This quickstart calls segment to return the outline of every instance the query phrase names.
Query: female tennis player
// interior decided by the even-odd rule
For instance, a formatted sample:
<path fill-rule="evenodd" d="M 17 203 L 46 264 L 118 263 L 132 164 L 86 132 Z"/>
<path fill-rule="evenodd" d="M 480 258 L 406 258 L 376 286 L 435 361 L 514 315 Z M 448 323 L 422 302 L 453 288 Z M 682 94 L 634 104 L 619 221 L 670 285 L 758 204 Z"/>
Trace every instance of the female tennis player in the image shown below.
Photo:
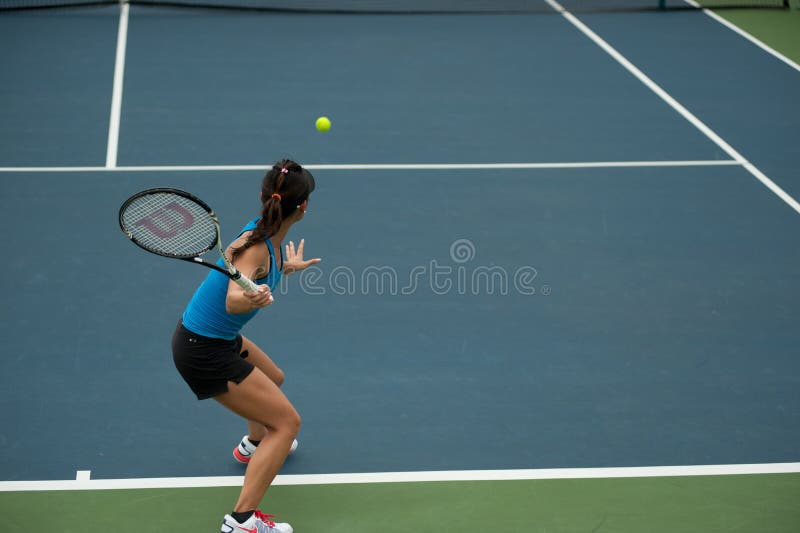
<path fill-rule="evenodd" d="M 260 512 L 257 507 L 292 448 L 300 425 L 300 416 L 280 389 L 285 374 L 255 343 L 239 334 L 242 327 L 262 308 L 274 302 L 271 293 L 277 286 L 282 275 L 299 271 L 320 262 L 319 258 L 303 260 L 304 240 L 296 248 L 292 242 L 283 249 L 282 243 L 291 227 L 305 216 L 309 197 L 315 186 L 314 178 L 307 170 L 291 160 L 281 160 L 266 173 L 261 186 L 262 215 L 248 223 L 226 252 L 235 266 L 259 286 L 259 292 L 247 292 L 223 274 L 212 270 L 194 294 L 173 336 L 172 347 L 176 368 L 199 399 L 213 398 L 247 421 L 248 433 L 234 452 L 238 460 L 248 463 L 240 496 L 231 513 L 224 516 L 221 533 L 290 533 L 294 530 L 288 523 L 275 523 L 271 516 Z"/>

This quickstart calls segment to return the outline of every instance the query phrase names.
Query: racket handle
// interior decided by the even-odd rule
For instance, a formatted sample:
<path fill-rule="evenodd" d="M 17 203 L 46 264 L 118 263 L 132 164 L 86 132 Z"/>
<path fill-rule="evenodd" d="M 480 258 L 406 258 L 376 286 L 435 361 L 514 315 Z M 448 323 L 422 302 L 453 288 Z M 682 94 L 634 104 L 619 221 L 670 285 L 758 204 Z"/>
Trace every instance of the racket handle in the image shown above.
<path fill-rule="evenodd" d="M 231 273 L 231 279 L 234 281 L 247 292 L 258 292 L 258 285 L 245 276 L 241 274 L 238 270 Z"/>
<path fill-rule="evenodd" d="M 259 292 L 259 286 L 240 272 L 236 270 L 235 274 L 232 274 L 232 279 L 241 287 L 247 292 Z M 274 298 L 270 294 L 270 302 L 274 301 Z"/>

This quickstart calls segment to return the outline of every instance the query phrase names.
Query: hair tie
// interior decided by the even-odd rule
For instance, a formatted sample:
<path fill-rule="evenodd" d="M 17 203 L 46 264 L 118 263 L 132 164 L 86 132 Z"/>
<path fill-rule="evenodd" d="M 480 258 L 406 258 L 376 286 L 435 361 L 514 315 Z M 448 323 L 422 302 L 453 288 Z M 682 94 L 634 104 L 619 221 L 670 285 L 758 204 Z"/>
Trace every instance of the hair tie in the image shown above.
<path fill-rule="evenodd" d="M 283 200 L 282 199 L 281 195 L 277 193 L 273 193 L 271 196 L 271 198 L 278 198 L 279 202 Z"/>
<path fill-rule="evenodd" d="M 286 167 L 282 167 L 280 171 L 282 175 L 283 174 L 288 174 L 288 169 Z"/>

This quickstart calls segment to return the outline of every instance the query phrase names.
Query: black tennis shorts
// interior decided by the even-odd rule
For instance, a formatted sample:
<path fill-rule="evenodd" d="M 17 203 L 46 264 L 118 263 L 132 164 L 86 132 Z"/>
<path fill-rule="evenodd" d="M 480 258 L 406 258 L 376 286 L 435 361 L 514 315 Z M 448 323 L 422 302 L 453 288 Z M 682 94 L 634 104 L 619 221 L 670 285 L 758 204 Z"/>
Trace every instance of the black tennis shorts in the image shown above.
<path fill-rule="evenodd" d="M 242 338 L 239 334 L 236 339 L 230 340 L 206 337 L 186 329 L 180 321 L 173 335 L 172 342 L 173 357 L 176 368 L 200 401 L 228 391 L 228 381 L 239 384 L 252 372 L 254 365 L 245 359 L 247 352 L 242 352 Z"/>

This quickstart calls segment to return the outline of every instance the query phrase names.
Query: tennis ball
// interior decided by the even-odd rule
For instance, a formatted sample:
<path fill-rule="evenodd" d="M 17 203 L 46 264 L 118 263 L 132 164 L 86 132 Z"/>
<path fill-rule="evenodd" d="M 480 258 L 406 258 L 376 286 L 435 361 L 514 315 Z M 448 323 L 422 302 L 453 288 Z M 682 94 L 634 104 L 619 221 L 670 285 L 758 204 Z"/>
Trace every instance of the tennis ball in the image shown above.
<path fill-rule="evenodd" d="M 318 131 L 323 132 L 327 132 L 331 127 L 331 122 L 327 117 L 323 116 L 317 119 L 315 124 Z"/>

